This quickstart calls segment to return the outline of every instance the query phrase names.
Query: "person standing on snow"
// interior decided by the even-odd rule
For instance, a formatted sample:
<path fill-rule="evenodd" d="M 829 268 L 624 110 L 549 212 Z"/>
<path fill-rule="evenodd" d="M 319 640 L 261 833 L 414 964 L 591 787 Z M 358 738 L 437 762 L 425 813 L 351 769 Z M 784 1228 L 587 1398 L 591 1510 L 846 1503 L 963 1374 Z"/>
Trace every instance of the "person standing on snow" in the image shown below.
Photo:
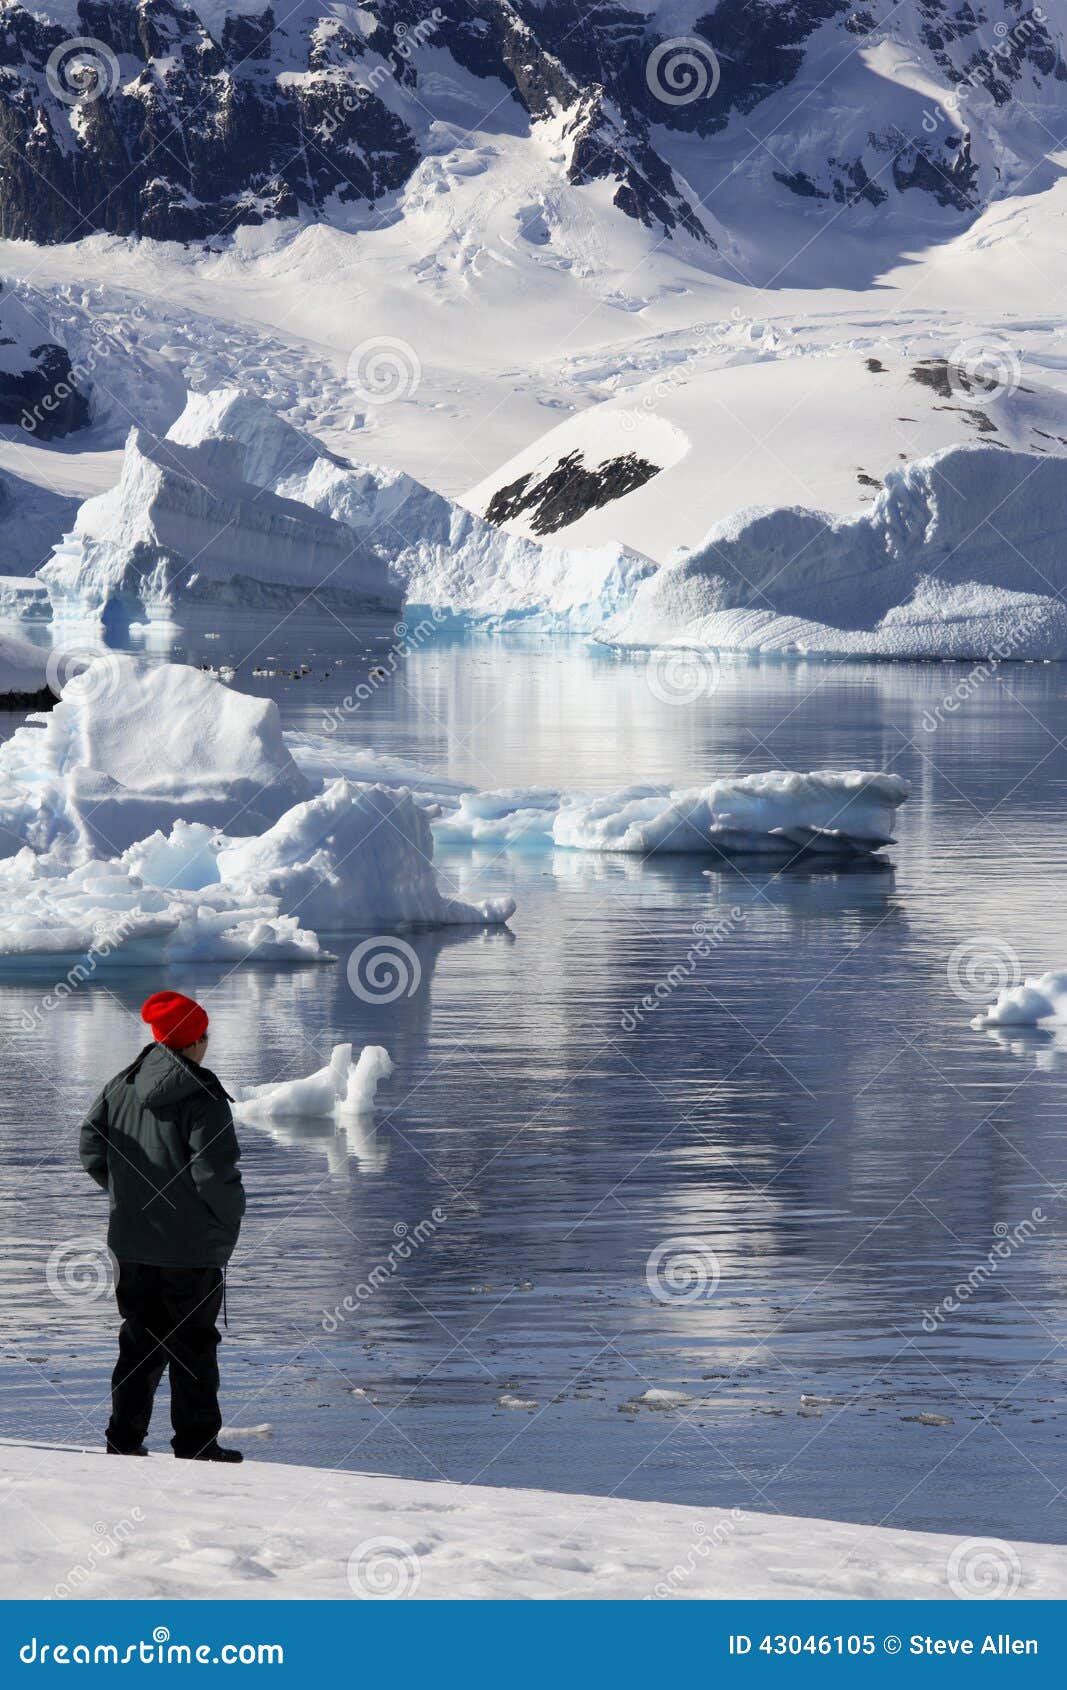
<path fill-rule="evenodd" d="M 208 1015 L 193 999 L 166 990 L 150 996 L 140 1011 L 155 1040 L 105 1086 L 82 1123 L 80 1163 L 110 1198 L 108 1246 L 117 1263 L 116 1298 L 121 1319 L 118 1362 L 112 1378 L 112 1413 L 105 1437 L 108 1454 L 143 1455 L 156 1389 L 169 1364 L 174 1455 L 179 1458 L 221 1462 L 241 1462 L 242 1453 L 218 1445 L 220 1427 L 217 1317 L 224 1306 L 225 1268 L 236 1244 L 245 1204 L 230 1098 L 213 1072 L 202 1066 L 208 1041 Z"/>

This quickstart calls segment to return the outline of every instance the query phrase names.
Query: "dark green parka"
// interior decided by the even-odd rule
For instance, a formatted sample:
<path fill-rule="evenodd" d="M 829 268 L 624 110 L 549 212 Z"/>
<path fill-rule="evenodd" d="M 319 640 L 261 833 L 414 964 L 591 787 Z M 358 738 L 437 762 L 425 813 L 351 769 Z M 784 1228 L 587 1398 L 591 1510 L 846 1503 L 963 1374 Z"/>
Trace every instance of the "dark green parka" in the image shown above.
<path fill-rule="evenodd" d="M 237 1242 L 245 1201 L 238 1163 L 240 1154 L 227 1093 L 213 1073 L 159 1043 L 152 1043 L 104 1088 L 82 1125 L 80 1144 L 81 1164 L 110 1197 L 109 1247 L 117 1260 L 164 1266 L 224 1266 Z"/>

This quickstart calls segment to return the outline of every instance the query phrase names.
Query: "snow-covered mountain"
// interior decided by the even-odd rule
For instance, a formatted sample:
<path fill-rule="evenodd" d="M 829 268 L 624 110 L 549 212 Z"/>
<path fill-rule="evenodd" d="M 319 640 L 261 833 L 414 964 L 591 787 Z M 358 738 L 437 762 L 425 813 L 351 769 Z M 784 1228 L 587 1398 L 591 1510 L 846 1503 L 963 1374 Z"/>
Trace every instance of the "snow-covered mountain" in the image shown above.
<path fill-rule="evenodd" d="M 712 266 L 735 261 L 722 224 L 743 249 L 777 205 L 819 221 L 843 215 L 855 227 L 905 217 L 955 228 L 994 199 L 1042 176 L 1051 139 L 1064 134 L 1067 92 L 1062 8 L 994 0 L 979 6 L 936 0 L 620 0 L 590 8 L 559 0 L 370 0 L 358 5 L 309 0 L 278 10 L 254 0 L 0 0 L 0 234 L 42 242 L 66 242 L 95 231 L 202 242 L 266 220 L 313 216 L 348 225 L 402 215 L 401 193 L 427 160 L 474 131 L 518 135 L 534 150 L 550 137 L 554 157 L 540 202 L 513 208 L 535 242 L 554 191 L 607 184 L 617 213 L 698 248 Z"/>

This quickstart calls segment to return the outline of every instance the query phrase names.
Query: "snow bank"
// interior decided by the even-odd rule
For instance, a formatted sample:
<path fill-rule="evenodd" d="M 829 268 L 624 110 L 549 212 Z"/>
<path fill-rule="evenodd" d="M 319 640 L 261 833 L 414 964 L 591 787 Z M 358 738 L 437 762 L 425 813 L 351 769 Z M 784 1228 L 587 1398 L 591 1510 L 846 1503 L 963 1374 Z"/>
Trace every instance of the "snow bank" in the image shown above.
<path fill-rule="evenodd" d="M 692 553 L 676 553 L 660 571 L 639 584 L 631 604 L 605 625 L 604 639 L 622 645 L 682 644 L 733 650 L 908 657 L 1067 657 L 1067 545 L 1067 460 L 985 447 L 956 447 L 890 471 L 869 512 L 845 520 L 801 508 L 747 511 L 718 524 Z"/>
<path fill-rule="evenodd" d="M 585 1598 L 592 1599 L 947 1598 L 986 1594 L 981 1569 L 1004 1570 L 993 1588 L 1022 1599 L 1056 1599 L 1067 1581 L 1067 1549 L 1046 1544 L 1024 1544 L 741 1511 L 396 1478 L 247 1460 L 237 1469 L 187 1463 L 179 1484 L 146 1484 L 140 1464 L 75 1449 L 5 1444 L 0 1445 L 0 1481 L 18 1512 L 19 1528 L 0 1541 L 0 1577 L 11 1598 L 174 1599 L 340 1599 L 374 1595 L 444 1599 Z M 101 1541 L 99 1522 L 132 1518 L 137 1528 L 119 1553 L 86 1553 Z M 89 1575 L 69 1592 L 72 1562 L 89 1564 Z M 168 1452 L 150 1471 L 174 1469 Z"/>
<path fill-rule="evenodd" d="M 852 771 L 776 772 L 716 781 L 704 788 L 678 790 L 658 785 L 638 785 L 598 798 L 528 789 L 462 796 L 456 811 L 435 824 L 439 838 L 457 843 L 549 843 L 573 849 L 636 853 L 677 852 L 866 854 L 891 843 L 895 811 L 910 793 L 907 781 L 892 775 Z"/>
<path fill-rule="evenodd" d="M 1025 979 L 1021 985 L 1003 989 L 989 1009 L 973 1019 L 971 1025 L 977 1028 L 1006 1027 L 1032 1027 L 1048 1022 L 1067 1025 L 1067 971 L 1050 971 L 1041 976 Z"/>
<path fill-rule="evenodd" d="M 379 1046 L 364 1046 L 357 1061 L 352 1061 L 352 1044 L 345 1043 L 334 1046 L 329 1063 L 309 1076 L 293 1080 L 246 1087 L 239 1089 L 235 1114 L 240 1118 L 252 1121 L 263 1118 L 280 1119 L 359 1116 L 373 1111 L 378 1084 L 392 1074 L 394 1065 L 386 1050 Z"/>
<path fill-rule="evenodd" d="M 81 506 L 73 529 L 40 572 L 58 617 L 168 617 L 181 597 L 223 596 L 237 603 L 257 603 L 273 589 L 315 590 L 353 605 L 395 609 L 403 600 L 454 616 L 523 621 L 527 624 L 594 629 L 626 603 L 654 565 L 614 544 L 583 551 L 548 549 L 506 533 L 399 471 L 348 462 L 278 417 L 262 400 L 228 387 L 192 397 L 162 440 L 136 428 L 129 433 L 119 485 Z"/>
<path fill-rule="evenodd" d="M 322 794 L 292 808 L 262 836 L 236 843 L 220 852 L 216 864 L 222 880 L 277 899 L 280 908 L 325 934 L 347 933 L 379 926 L 505 922 L 514 911 L 514 900 L 501 899 L 473 905 L 441 895 L 433 868 L 433 840 L 429 818 L 405 788 L 360 787 L 342 777 L 331 783 Z"/>

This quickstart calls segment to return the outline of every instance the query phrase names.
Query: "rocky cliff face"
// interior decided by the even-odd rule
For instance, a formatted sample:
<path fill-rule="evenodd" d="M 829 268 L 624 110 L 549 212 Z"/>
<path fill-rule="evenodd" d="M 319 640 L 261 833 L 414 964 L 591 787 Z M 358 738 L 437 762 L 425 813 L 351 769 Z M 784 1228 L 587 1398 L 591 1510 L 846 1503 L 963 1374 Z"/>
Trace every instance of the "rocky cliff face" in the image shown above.
<path fill-rule="evenodd" d="M 908 198 L 928 214 L 967 217 L 1029 168 L 1067 107 L 1064 26 L 1021 0 L 871 0 L 694 0 L 685 37 L 666 34 L 686 8 L 632 0 L 589 7 L 572 0 L 389 0 L 228 14 L 219 0 L 202 16 L 194 0 L 43 0 L 33 14 L 15 0 L 0 0 L 0 235 L 46 243 L 72 240 L 94 231 L 198 242 L 270 219 L 387 208 L 425 156 L 428 126 L 438 111 L 443 70 L 474 90 L 471 123 L 484 90 L 485 121 L 503 106 L 535 136 L 539 123 L 561 124 L 571 184 L 609 183 L 617 211 L 657 231 L 715 245 L 700 199 L 740 167 L 761 193 L 837 205 L 862 218 Z M 689 179 L 700 141 L 709 142 L 697 189 Z"/>
<path fill-rule="evenodd" d="M 65 348 L 50 339 L 44 326 L 33 318 L 19 299 L 0 298 L 0 425 L 16 425 L 40 440 L 52 440 L 89 424 L 89 406 Z"/>

